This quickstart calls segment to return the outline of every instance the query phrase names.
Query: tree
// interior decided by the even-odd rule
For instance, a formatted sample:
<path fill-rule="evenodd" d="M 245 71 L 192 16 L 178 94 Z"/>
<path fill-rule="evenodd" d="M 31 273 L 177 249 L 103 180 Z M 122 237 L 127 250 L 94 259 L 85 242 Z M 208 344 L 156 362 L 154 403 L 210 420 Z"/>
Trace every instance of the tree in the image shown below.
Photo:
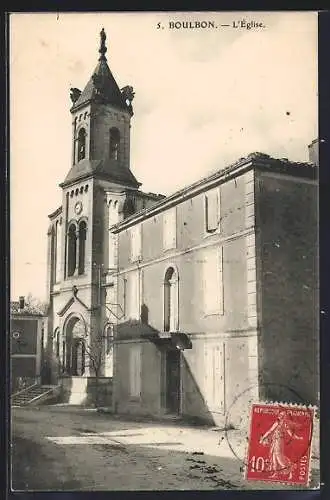
<path fill-rule="evenodd" d="M 95 388 L 96 398 L 95 403 L 97 407 L 100 402 L 100 378 L 103 374 L 105 370 L 107 361 L 110 365 L 111 371 L 113 366 L 113 346 L 114 342 L 113 325 L 107 322 L 102 331 L 97 332 L 97 335 L 94 335 L 89 345 L 85 346 L 85 350 L 87 359 L 87 364 L 89 364 L 90 371 L 94 374 L 96 389 Z"/>
<path fill-rule="evenodd" d="M 114 347 L 114 330 L 117 323 L 124 315 L 124 313 L 121 305 L 114 302 L 110 303 L 103 305 L 107 311 L 107 319 L 102 327 L 90 331 L 90 336 L 87 332 L 84 341 L 83 339 L 86 365 L 84 365 L 90 369 L 90 374 L 95 375 L 96 395 L 95 405 L 98 406 L 100 402 L 100 378 L 104 372 L 107 361 L 112 363 L 111 372 L 113 369 Z"/>
<path fill-rule="evenodd" d="M 32 314 L 47 315 L 48 311 L 48 303 L 45 302 L 36 297 L 32 293 L 28 293 L 28 294 L 24 299 L 24 306 L 22 309 L 21 306 L 20 301 L 11 302 L 11 312 L 16 314 L 20 313 L 22 314 L 27 313 Z"/>
<path fill-rule="evenodd" d="M 25 306 L 29 311 L 34 313 L 39 314 L 47 315 L 48 311 L 48 303 L 44 301 L 43 301 L 29 293 L 26 298 L 25 301 Z"/>
<path fill-rule="evenodd" d="M 77 375 L 81 374 L 82 376 L 88 369 L 90 379 L 94 379 L 95 383 L 95 398 L 93 397 L 95 406 L 99 406 L 102 386 L 100 382 L 100 378 L 103 377 L 107 367 L 112 369 L 113 363 L 113 350 L 114 338 L 113 331 L 114 325 L 108 322 L 104 326 L 99 329 L 86 331 L 84 337 L 76 339 L 76 352 L 79 351 L 80 361 L 80 366 L 78 360 L 78 354 L 76 354 L 77 371 Z M 74 338 L 71 342 L 75 342 Z M 112 377 L 112 373 L 108 376 Z"/>

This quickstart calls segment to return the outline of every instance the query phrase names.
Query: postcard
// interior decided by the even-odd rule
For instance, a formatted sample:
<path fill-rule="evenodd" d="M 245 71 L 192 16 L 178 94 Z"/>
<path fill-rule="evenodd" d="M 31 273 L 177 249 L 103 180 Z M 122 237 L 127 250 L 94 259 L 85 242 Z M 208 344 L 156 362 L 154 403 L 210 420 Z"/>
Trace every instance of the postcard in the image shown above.
<path fill-rule="evenodd" d="M 11 316 L 10 320 L 12 491 L 308 490 L 320 488 L 319 423 L 320 419 L 319 354 L 318 189 L 318 12 L 219 12 L 11 13 L 10 18 L 10 58 Z"/>

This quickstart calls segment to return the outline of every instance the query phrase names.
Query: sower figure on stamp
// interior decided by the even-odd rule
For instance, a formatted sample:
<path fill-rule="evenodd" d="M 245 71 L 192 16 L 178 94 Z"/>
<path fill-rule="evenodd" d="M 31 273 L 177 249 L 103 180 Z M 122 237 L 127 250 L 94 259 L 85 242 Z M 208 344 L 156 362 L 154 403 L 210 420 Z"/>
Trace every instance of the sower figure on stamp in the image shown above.
<path fill-rule="evenodd" d="M 291 423 L 289 422 L 285 411 L 280 411 L 278 418 L 273 424 L 260 438 L 259 444 L 270 445 L 269 454 L 270 452 L 270 457 L 271 469 L 273 473 L 271 477 L 275 477 L 279 474 L 288 474 L 288 480 L 292 479 L 292 471 L 296 465 L 284 454 L 284 445 L 286 434 L 292 439 L 302 440 L 304 438 L 296 435 Z"/>

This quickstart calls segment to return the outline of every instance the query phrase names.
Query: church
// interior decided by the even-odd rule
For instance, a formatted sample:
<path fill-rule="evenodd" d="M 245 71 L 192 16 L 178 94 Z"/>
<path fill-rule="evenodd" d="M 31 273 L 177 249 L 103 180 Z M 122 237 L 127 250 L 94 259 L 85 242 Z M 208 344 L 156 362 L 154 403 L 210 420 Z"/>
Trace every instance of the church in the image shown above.
<path fill-rule="evenodd" d="M 71 168 L 62 183 L 62 205 L 49 215 L 48 248 L 49 339 L 48 354 L 52 383 L 62 385 L 64 401 L 75 404 L 95 403 L 110 406 L 115 413 L 184 417 L 220 425 L 229 419 L 233 424 L 251 401 L 270 400 L 317 404 L 319 387 L 317 226 L 317 140 L 310 144 L 310 162 L 295 162 L 261 153 L 252 153 L 234 163 L 168 196 L 143 192 L 130 167 L 130 135 L 134 93 L 132 86 L 119 88 L 107 63 L 106 33 L 101 29 L 99 59 L 91 78 L 83 90 L 71 89 L 72 141 Z"/>

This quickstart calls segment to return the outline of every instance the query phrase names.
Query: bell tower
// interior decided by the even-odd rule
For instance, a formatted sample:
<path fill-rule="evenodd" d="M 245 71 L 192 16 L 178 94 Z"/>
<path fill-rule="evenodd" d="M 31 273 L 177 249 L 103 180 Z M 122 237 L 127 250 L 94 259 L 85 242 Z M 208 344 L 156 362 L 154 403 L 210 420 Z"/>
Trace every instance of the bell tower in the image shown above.
<path fill-rule="evenodd" d="M 72 151 L 70 170 L 60 185 L 62 189 L 62 205 L 49 215 L 50 223 L 48 239 L 49 324 L 49 331 L 52 336 L 49 346 L 56 337 L 57 362 L 64 374 L 88 376 L 94 371 L 88 353 L 95 348 L 101 356 L 103 374 L 111 377 L 111 351 L 104 351 L 104 334 L 116 321 L 109 308 L 109 303 L 116 303 L 116 271 L 118 267 L 118 256 L 117 237 L 111 230 L 112 226 L 124 218 L 155 203 L 164 196 L 150 193 L 143 193 L 139 190 L 140 184 L 130 170 L 130 130 L 133 113 L 132 102 L 135 94 L 131 85 L 120 89 L 108 65 L 107 59 L 106 35 L 103 28 L 100 33 L 100 41 L 98 61 L 89 81 L 82 91 L 71 87 Z M 83 396 L 84 389 L 76 388 L 73 392 Z"/>
<path fill-rule="evenodd" d="M 90 79 L 82 92 L 76 88 L 72 88 L 70 96 L 73 104 L 71 108 L 72 120 L 72 166 L 62 186 L 63 187 L 85 176 L 92 175 L 121 185 L 125 187 L 138 188 L 139 184 L 130 170 L 130 122 L 133 115 L 132 101 L 134 97 L 134 92 L 132 86 L 127 86 L 120 90 L 108 66 L 106 55 L 107 51 L 105 32 L 103 28 L 100 33 L 100 43 L 98 63 Z"/>
<path fill-rule="evenodd" d="M 72 150 L 71 167 L 61 186 L 63 190 L 64 233 L 63 258 L 63 279 L 89 283 L 94 282 L 94 269 L 102 266 L 105 270 L 110 268 L 111 252 L 109 248 L 110 240 L 108 236 L 109 226 L 123 217 L 122 211 L 127 194 L 138 191 L 140 185 L 130 169 L 130 137 L 131 119 L 133 115 L 132 101 L 135 93 L 130 85 L 120 90 L 108 65 L 107 58 L 106 35 L 103 27 L 100 34 L 99 58 L 93 73 L 83 91 L 72 87 L 70 97 L 73 105 L 70 110 L 72 117 Z"/>

